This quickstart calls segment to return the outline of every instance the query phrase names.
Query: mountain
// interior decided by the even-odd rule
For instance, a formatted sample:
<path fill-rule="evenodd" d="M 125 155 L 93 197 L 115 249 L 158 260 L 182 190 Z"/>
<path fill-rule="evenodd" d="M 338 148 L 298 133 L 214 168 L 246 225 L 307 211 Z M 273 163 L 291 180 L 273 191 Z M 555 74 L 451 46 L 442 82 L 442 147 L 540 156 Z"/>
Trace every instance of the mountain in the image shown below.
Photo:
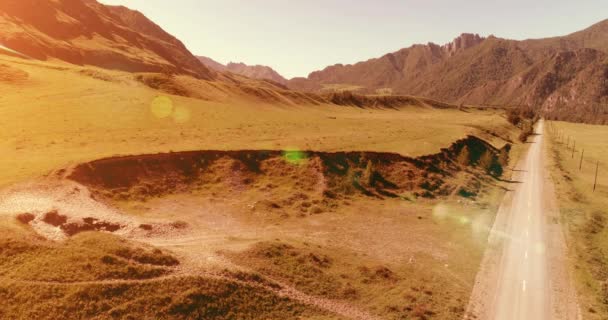
<path fill-rule="evenodd" d="M 597 123 L 608 123 L 608 19 L 581 31 L 561 37 L 520 41 L 503 39 L 492 36 L 484 38 L 474 34 L 463 34 L 450 43 L 442 46 L 431 43 L 424 45 L 415 45 L 380 57 L 351 65 L 338 64 L 312 73 L 306 78 L 296 78 L 289 81 L 287 86 L 296 90 L 319 92 L 354 88 L 361 93 L 374 94 L 401 94 L 423 96 L 458 104 L 495 105 L 513 105 L 532 106 L 542 111 L 546 116 L 558 119 Z"/>
<path fill-rule="evenodd" d="M 203 56 L 196 56 L 204 65 L 211 69 L 216 71 L 223 72 L 227 71 L 226 66 L 210 58 Z"/>
<path fill-rule="evenodd" d="M 187 50 L 184 44 L 138 12 L 121 6 L 107 6 L 92 0 L 55 0 L 51 1 L 29 0 L 0 0 L 0 44 L 31 57 L 39 60 L 56 59 L 79 65 L 91 65 L 112 69 L 134 72 L 159 72 L 188 74 L 203 79 L 211 79 L 215 77 L 215 72 L 210 70 Z"/>
<path fill-rule="evenodd" d="M 198 59 L 210 69 L 221 72 L 229 72 L 254 79 L 267 80 L 271 80 L 277 83 L 284 85 L 289 81 L 270 67 L 259 65 L 250 66 L 243 63 L 235 63 L 231 62 L 226 65 L 224 65 L 210 58 L 202 56 L 197 56 Z"/>

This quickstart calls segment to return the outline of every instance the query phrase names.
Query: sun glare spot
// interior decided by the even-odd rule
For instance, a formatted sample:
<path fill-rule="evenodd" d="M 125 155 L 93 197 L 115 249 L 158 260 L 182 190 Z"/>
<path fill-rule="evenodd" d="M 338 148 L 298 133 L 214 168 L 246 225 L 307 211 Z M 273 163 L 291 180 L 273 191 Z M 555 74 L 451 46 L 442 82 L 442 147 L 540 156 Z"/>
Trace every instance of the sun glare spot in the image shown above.
<path fill-rule="evenodd" d="M 176 123 L 185 123 L 189 121 L 191 116 L 190 110 L 187 108 L 182 106 L 174 107 L 174 111 L 172 115 L 173 119 Z"/>
<path fill-rule="evenodd" d="M 449 211 L 448 207 L 444 204 L 440 203 L 441 204 L 437 204 L 433 209 L 433 215 L 436 219 L 443 220 L 447 218 L 448 217 Z"/>
<path fill-rule="evenodd" d="M 540 255 L 545 253 L 545 247 L 543 243 L 539 242 L 534 245 L 535 252 Z"/>
<path fill-rule="evenodd" d="M 464 225 L 468 224 L 472 221 L 467 217 L 462 216 L 459 218 L 459 222 Z"/>
<path fill-rule="evenodd" d="M 299 165 L 303 163 L 307 158 L 307 154 L 305 152 L 295 149 L 289 149 L 284 151 L 283 152 L 283 159 L 288 163 L 295 165 Z"/>
<path fill-rule="evenodd" d="M 157 96 L 151 103 L 150 109 L 153 115 L 157 118 L 162 119 L 171 116 L 174 110 L 173 104 L 172 100 L 168 97 L 164 96 Z"/>

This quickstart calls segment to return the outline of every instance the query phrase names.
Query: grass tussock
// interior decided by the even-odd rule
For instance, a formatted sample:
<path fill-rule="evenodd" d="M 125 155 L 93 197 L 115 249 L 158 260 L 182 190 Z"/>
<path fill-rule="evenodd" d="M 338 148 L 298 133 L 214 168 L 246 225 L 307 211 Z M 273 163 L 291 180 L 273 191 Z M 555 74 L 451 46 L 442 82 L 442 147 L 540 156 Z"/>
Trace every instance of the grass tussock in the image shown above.
<path fill-rule="evenodd" d="M 54 286 L 0 283 L 0 318 L 59 319 L 211 319 L 215 320 L 234 319 L 292 319 L 318 317 L 323 316 L 325 320 L 334 318 L 319 311 L 261 289 L 237 284 L 223 280 L 192 278 L 169 279 L 157 282 L 126 284 Z"/>
<path fill-rule="evenodd" d="M 0 275 L 7 278 L 28 281 L 55 282 L 80 282 L 119 279 L 149 279 L 169 274 L 172 270 L 168 267 L 178 265 L 179 261 L 172 256 L 158 249 L 149 248 L 137 245 L 106 233 L 82 233 L 62 243 L 58 243 L 40 239 L 23 232 L 10 232 L 3 229 L 3 235 L 0 239 Z"/>
<path fill-rule="evenodd" d="M 438 274 L 430 260 L 423 270 L 422 265 L 395 265 L 383 264 L 376 260 L 358 256 L 352 252 L 336 248 L 330 248 L 306 243 L 299 244 L 277 241 L 258 243 L 248 250 L 240 253 L 227 253 L 231 260 L 254 269 L 261 276 L 280 281 L 310 295 L 337 300 L 347 301 L 380 316 L 383 319 L 458 319 L 463 316 L 467 293 L 445 275 Z"/>

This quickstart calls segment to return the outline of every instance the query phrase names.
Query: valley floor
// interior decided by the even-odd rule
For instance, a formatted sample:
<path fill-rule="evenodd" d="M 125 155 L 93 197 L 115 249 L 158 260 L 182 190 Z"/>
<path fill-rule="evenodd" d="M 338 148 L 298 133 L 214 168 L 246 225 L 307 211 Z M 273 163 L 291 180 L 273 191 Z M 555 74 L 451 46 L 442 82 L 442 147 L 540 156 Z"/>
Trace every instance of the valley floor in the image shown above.
<path fill-rule="evenodd" d="M 512 158 L 516 159 L 524 146 L 514 143 L 520 130 L 507 122 L 501 109 L 439 108 L 421 104 L 392 109 L 349 106 L 272 103 L 243 95 L 228 99 L 230 89 L 187 78 L 171 78 L 196 93 L 187 98 L 149 87 L 130 74 L 50 62 L 42 63 L 3 57 L 0 62 L 4 77 L 0 79 L 0 182 L 0 278 L 0 318 L 78 318 L 131 317 L 237 319 L 390 319 L 415 318 L 460 319 L 464 313 L 486 245 L 486 240 L 499 202 L 510 183 L 491 176 L 477 164 L 486 151 L 494 163 L 504 145 L 513 143 Z M 464 140 L 471 149 L 465 164 L 455 160 Z M 69 176 L 78 168 L 91 168 L 88 178 L 76 181 Z M 188 151 L 203 150 L 196 162 L 184 162 Z M 95 166 L 104 158 L 119 159 L 105 167 Z M 170 164 L 159 160 L 159 152 L 174 160 Z"/>

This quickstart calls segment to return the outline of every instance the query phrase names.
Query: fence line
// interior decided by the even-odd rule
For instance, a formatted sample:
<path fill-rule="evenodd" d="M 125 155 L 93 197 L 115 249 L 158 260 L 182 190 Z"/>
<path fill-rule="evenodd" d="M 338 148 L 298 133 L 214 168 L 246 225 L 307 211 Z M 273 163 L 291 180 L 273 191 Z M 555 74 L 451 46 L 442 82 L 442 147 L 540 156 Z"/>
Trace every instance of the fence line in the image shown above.
<path fill-rule="evenodd" d="M 557 143 L 563 145 L 565 141 L 566 151 L 570 152 L 570 146 L 572 149 L 572 154 L 571 156 L 573 160 L 576 153 L 577 153 L 576 146 L 576 139 L 566 134 L 563 129 L 561 129 L 555 125 L 554 121 L 549 121 L 548 130 Z M 595 169 L 595 175 L 593 183 L 593 192 L 595 192 L 598 186 L 600 166 L 600 161 L 589 157 L 585 158 L 585 149 L 581 147 L 581 155 L 579 163 L 579 171 L 583 172 L 583 161 L 586 160 L 596 164 Z M 569 145 L 572 139 L 572 146 Z"/>

